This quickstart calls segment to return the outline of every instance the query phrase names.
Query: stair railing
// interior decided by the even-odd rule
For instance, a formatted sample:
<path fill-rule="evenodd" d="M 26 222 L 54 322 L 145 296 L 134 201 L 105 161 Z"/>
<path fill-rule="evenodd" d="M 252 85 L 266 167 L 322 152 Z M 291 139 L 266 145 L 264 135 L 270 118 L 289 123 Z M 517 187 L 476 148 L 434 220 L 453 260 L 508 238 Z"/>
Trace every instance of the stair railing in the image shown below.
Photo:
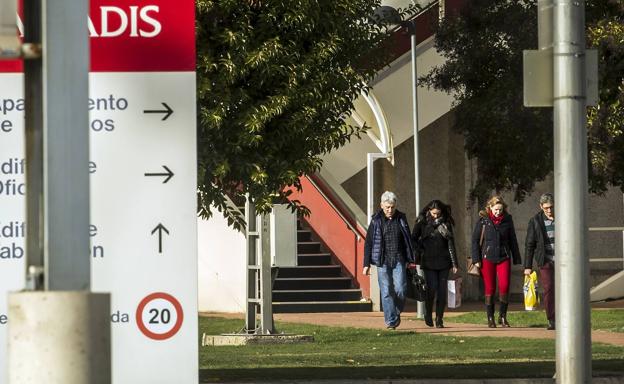
<path fill-rule="evenodd" d="M 358 242 L 360 241 L 363 235 L 346 217 L 343 213 L 342 210 L 337 207 L 332 200 L 323 190 L 313 178 L 309 176 L 305 176 L 308 180 L 321 196 L 336 213 L 346 225 L 354 234 Z"/>
<path fill-rule="evenodd" d="M 611 227 L 589 227 L 587 231 L 594 232 L 622 232 L 623 246 L 622 253 L 622 257 L 610 258 L 590 258 L 589 261 L 590 263 L 611 262 L 616 262 L 621 260 L 623 263 L 623 271 L 624 269 L 624 227 L 620 226 L 615 226 Z M 622 195 L 622 201 L 624 204 L 624 192 Z"/>
<path fill-rule="evenodd" d="M 624 227 L 590 227 L 587 229 L 591 232 L 622 232 L 623 240 L 624 238 Z M 622 257 L 600 258 L 590 258 L 589 261 L 591 263 L 610 262 L 614 262 L 623 261 L 623 270 L 624 268 L 624 246 L 623 247 L 623 253 Z"/>

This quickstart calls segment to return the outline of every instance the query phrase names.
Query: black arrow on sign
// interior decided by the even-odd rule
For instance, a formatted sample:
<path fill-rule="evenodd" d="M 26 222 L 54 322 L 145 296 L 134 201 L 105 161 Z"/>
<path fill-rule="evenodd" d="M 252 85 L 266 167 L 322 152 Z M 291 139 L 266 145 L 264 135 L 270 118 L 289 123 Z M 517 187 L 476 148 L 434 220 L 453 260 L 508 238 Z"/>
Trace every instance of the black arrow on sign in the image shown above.
<path fill-rule="evenodd" d="M 163 183 L 167 183 L 174 175 L 174 174 L 167 166 L 163 165 L 161 166 L 165 169 L 166 173 L 146 173 L 143 175 L 148 176 L 168 176 L 164 179 Z"/>
<path fill-rule="evenodd" d="M 142 112 L 147 113 L 164 113 L 165 115 L 162 119 L 162 121 L 166 120 L 173 112 L 173 111 L 166 103 L 162 102 L 161 104 L 165 107 L 165 110 L 145 110 Z"/>
<path fill-rule="evenodd" d="M 169 234 L 169 232 L 160 222 L 151 232 L 152 236 L 156 231 L 158 231 L 158 235 L 159 247 L 158 253 L 162 253 L 162 237 L 163 231 L 167 234 Z"/>

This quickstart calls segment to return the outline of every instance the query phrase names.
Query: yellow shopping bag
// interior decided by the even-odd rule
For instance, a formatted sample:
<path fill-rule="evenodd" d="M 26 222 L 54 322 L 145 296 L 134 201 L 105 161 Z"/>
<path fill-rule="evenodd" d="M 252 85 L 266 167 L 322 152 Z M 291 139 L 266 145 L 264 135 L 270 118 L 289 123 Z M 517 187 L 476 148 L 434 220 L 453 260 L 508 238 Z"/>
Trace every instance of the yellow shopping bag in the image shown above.
<path fill-rule="evenodd" d="M 529 311 L 538 310 L 539 298 L 537 292 L 538 283 L 537 282 L 537 275 L 534 270 L 530 275 L 525 275 L 524 280 L 523 293 L 524 291 L 524 298 L 525 310 Z"/>

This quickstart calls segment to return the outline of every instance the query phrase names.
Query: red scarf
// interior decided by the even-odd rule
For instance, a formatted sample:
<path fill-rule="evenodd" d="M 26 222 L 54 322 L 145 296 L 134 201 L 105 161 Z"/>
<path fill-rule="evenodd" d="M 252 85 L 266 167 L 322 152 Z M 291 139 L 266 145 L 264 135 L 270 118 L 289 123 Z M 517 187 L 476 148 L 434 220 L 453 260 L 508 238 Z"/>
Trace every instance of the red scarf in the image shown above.
<path fill-rule="evenodd" d="M 504 217 L 505 213 L 503 212 L 499 217 L 495 217 L 491 211 L 489 213 L 489 217 L 493 224 L 497 226 L 501 223 Z"/>

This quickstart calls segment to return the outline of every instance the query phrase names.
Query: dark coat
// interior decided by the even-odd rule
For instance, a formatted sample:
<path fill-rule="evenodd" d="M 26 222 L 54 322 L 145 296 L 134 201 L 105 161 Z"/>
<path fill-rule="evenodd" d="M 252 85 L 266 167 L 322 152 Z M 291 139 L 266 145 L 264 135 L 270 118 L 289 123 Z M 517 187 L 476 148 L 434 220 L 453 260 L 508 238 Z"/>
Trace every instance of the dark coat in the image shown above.
<path fill-rule="evenodd" d="M 364 253 L 364 261 L 363 265 L 367 267 L 371 265 L 383 266 L 385 261 L 382 231 L 383 210 L 379 210 L 373 217 L 369 226 L 366 237 Z M 394 219 L 398 220 L 405 248 L 404 253 L 407 262 L 414 263 L 415 259 L 411 239 L 409 227 L 405 214 L 397 210 L 394 212 Z"/>
<path fill-rule="evenodd" d="M 496 263 L 503 261 L 508 258 L 511 258 L 513 264 L 521 264 L 521 259 L 512 216 L 506 213 L 500 224 L 496 227 L 490 219 L 481 213 L 480 218 L 476 224 L 472 236 L 472 263 L 482 262 L 483 257 L 491 262 Z M 483 230 L 483 243 L 480 248 L 481 231 Z"/>
<path fill-rule="evenodd" d="M 437 270 L 442 270 L 457 266 L 456 248 L 454 243 L 453 228 L 450 223 L 443 221 L 439 224 L 435 224 L 430 218 L 420 216 L 414 226 L 414 230 L 412 234 L 412 238 L 416 252 L 416 263 L 421 265 L 422 269 Z"/>
<path fill-rule="evenodd" d="M 544 223 L 545 215 L 541 211 L 530 219 L 528 224 L 527 233 L 525 244 L 525 252 L 524 267 L 527 268 L 532 269 L 534 259 L 538 267 L 544 266 L 546 258 L 545 256 L 546 252 L 546 240 L 548 237 Z"/>

